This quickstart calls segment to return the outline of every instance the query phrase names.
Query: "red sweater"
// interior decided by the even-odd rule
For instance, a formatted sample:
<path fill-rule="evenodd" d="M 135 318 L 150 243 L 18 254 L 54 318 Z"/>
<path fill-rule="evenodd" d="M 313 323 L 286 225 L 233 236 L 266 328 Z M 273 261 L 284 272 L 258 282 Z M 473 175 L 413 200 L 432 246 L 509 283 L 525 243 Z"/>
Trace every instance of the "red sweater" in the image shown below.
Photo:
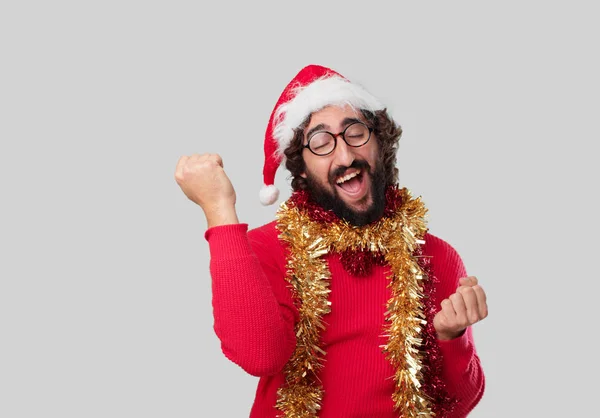
<path fill-rule="evenodd" d="M 280 412 L 275 407 L 277 389 L 284 384 L 283 368 L 295 349 L 294 323 L 299 319 L 285 276 L 285 250 L 278 238 L 275 221 L 248 232 L 248 224 L 223 225 L 207 229 L 205 236 L 210 246 L 214 318 L 214 328 L 226 357 L 252 375 L 260 377 L 253 407 L 250 414 L 250 418 L 269 418 L 278 416 Z M 326 328 L 322 335 L 322 345 L 326 352 L 325 366 L 320 373 L 324 392 L 320 418 L 359 417 L 382 418 L 396 418 L 391 397 L 394 389 L 394 370 L 379 348 L 386 342 L 382 334 L 386 306 L 390 293 L 387 266 L 375 266 L 369 277 L 353 277 L 343 269 L 338 254 L 325 255 L 331 274 L 331 312 L 324 317 Z M 474 344 L 470 327 L 461 337 L 448 341 L 439 341 L 443 362 L 443 375 L 448 393 L 460 401 L 449 418 L 465 417 L 481 399 L 484 391 L 484 376 Z M 466 276 L 465 268 L 457 252 L 446 242 L 428 233 L 425 237 L 424 254 L 432 256 L 432 269 L 439 281 L 436 293 L 436 306 L 440 306 L 441 301 L 456 291 L 459 278 Z"/>

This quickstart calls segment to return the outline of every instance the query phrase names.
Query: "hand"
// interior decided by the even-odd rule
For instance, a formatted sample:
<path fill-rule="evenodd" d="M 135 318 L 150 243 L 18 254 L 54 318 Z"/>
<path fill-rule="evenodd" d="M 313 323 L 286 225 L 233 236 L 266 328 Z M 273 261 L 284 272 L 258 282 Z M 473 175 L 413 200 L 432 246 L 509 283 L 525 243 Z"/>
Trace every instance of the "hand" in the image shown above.
<path fill-rule="evenodd" d="M 200 206 L 204 211 L 210 227 L 215 224 L 230 223 L 237 223 L 237 217 L 235 213 L 236 194 L 231 182 L 223 168 L 223 162 L 220 156 L 216 154 L 194 154 L 190 156 L 182 156 L 178 161 L 175 172 L 175 180 L 188 198 Z"/>
<path fill-rule="evenodd" d="M 433 322 L 439 340 L 448 340 L 459 337 L 468 327 L 484 319 L 488 314 L 488 309 L 486 299 L 486 295 L 482 287 L 478 283 L 477 277 L 472 276 L 459 279 L 459 286 L 456 292 L 441 302 L 441 309 L 435 316 Z"/>

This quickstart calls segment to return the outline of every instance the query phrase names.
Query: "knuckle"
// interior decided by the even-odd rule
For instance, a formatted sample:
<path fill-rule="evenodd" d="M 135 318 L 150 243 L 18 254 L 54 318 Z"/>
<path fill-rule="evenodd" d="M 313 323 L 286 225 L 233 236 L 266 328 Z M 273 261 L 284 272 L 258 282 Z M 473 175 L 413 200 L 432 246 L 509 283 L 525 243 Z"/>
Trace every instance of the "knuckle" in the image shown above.
<path fill-rule="evenodd" d="M 460 290 L 460 293 L 465 296 L 467 296 L 474 295 L 475 293 L 474 289 L 472 287 L 468 287 L 468 286 Z"/>
<path fill-rule="evenodd" d="M 463 314 L 460 318 L 460 322 L 459 324 L 461 328 L 464 328 L 470 325 L 471 324 L 469 316 L 467 314 Z"/>
<path fill-rule="evenodd" d="M 213 162 L 209 160 L 206 160 L 202 161 L 198 161 L 193 165 L 199 169 L 203 169 L 212 167 L 215 165 L 214 162 Z"/>

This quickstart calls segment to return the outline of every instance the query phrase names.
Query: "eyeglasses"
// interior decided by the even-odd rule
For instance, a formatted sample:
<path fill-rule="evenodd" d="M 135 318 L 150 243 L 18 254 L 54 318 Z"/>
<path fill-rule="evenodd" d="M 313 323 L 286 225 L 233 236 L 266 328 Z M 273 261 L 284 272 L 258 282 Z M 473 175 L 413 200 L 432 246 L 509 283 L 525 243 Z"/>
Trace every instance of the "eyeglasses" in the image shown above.
<path fill-rule="evenodd" d="M 333 152 L 337 144 L 337 137 L 341 136 L 344 141 L 348 146 L 355 147 L 360 147 L 366 144 L 369 140 L 373 129 L 360 122 L 354 122 L 346 127 L 342 132 L 336 134 L 326 131 L 319 131 L 312 134 L 308 140 L 308 144 L 303 146 L 303 148 L 307 148 L 314 154 L 320 156 L 324 156 Z"/>

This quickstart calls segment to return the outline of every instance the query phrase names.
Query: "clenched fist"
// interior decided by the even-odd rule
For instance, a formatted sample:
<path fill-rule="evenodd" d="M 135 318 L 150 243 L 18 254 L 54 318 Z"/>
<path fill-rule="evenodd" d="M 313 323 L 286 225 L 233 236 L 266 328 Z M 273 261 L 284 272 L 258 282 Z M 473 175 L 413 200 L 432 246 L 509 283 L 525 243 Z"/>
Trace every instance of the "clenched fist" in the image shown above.
<path fill-rule="evenodd" d="M 229 223 L 238 223 L 235 212 L 236 194 L 231 182 L 223 168 L 223 162 L 220 156 L 216 154 L 194 154 L 190 156 L 182 156 L 178 161 L 175 172 L 175 180 L 187 197 L 201 207 L 206 215 L 209 227 Z"/>
<path fill-rule="evenodd" d="M 477 277 L 471 276 L 459 279 L 459 286 L 454 294 L 445 299 L 441 303 L 441 310 L 435 315 L 433 323 L 439 340 L 447 340 L 455 338 L 461 335 L 467 327 L 476 323 L 487 317 L 488 313 L 486 295 L 482 287 L 478 283 Z"/>

